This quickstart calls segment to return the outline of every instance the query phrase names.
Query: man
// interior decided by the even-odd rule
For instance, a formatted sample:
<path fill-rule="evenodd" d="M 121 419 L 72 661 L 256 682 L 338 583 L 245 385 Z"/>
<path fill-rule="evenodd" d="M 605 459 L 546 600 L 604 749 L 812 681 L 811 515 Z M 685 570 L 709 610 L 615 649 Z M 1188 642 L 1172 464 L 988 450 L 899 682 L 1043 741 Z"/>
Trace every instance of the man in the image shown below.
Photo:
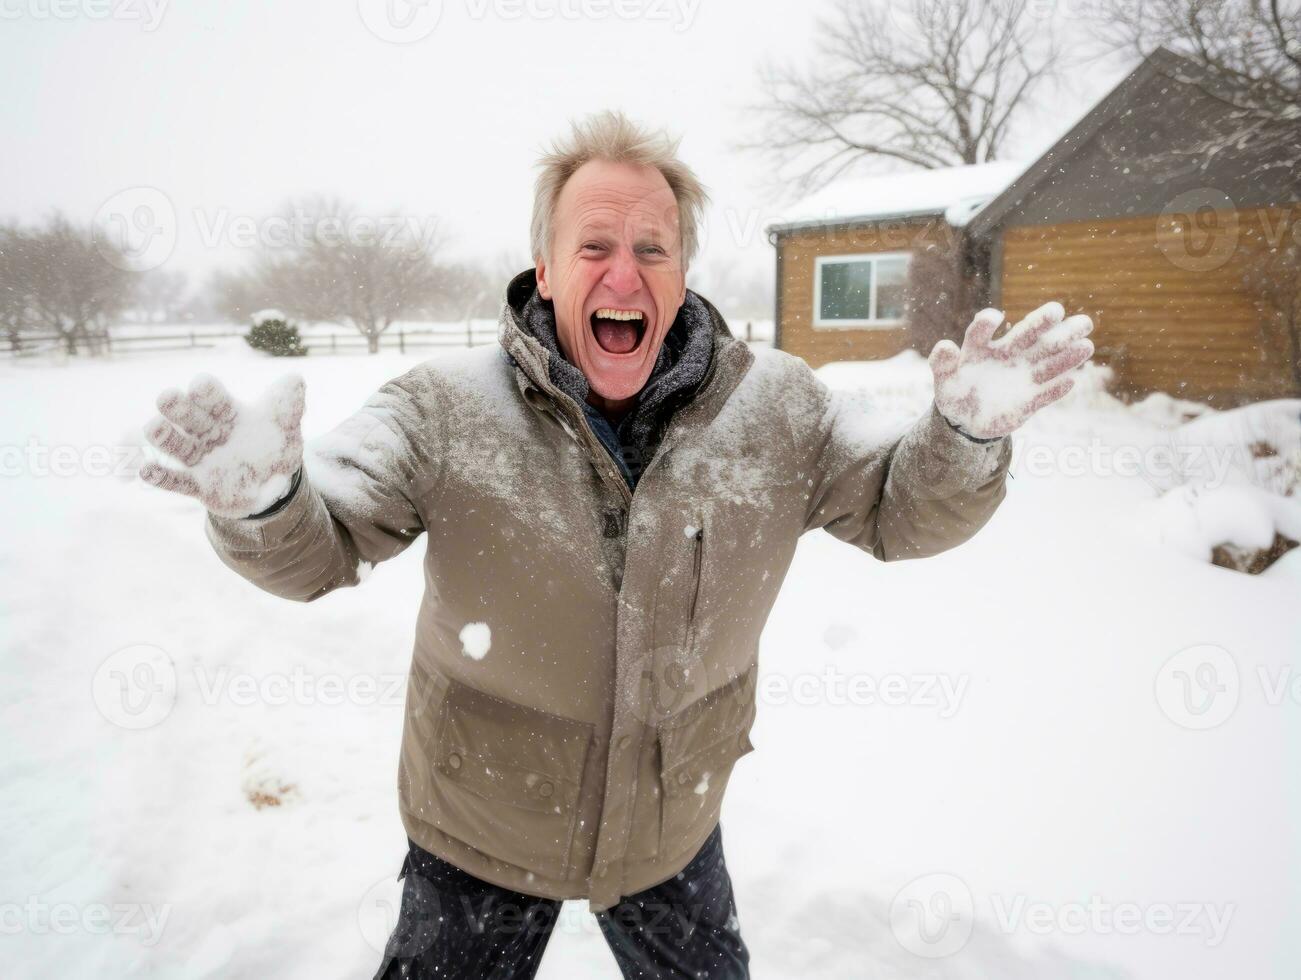
<path fill-rule="evenodd" d="M 238 404 L 210 377 L 162 395 L 149 439 L 183 466 L 148 465 L 145 480 L 199 498 L 210 512 L 206 531 L 223 562 L 277 596 L 309 601 L 359 579 L 360 567 L 395 556 L 424 532 L 428 543 L 398 777 L 401 814 L 409 840 L 402 908 L 379 977 L 533 977 L 562 899 L 587 897 L 626 978 L 749 976 L 717 822 L 732 765 L 751 748 L 759 636 L 802 532 L 819 527 L 885 561 L 930 556 L 963 542 L 985 524 L 1003 497 L 1012 430 L 1072 386 L 1068 374 L 1091 356 L 1090 322 L 1049 303 L 995 341 L 1001 313 L 978 314 L 961 347 L 944 341 L 931 354 L 936 403 L 905 434 L 883 434 L 877 421 L 833 397 L 802 361 L 780 352 L 755 352 L 732 336 L 716 309 L 684 286 L 706 194 L 671 142 L 608 112 L 579 125 L 542 160 L 531 229 L 535 266 L 508 284 L 498 347 L 430 360 L 382 387 L 357 414 L 319 441 L 303 466 L 301 379 L 286 379 L 259 404 Z"/>

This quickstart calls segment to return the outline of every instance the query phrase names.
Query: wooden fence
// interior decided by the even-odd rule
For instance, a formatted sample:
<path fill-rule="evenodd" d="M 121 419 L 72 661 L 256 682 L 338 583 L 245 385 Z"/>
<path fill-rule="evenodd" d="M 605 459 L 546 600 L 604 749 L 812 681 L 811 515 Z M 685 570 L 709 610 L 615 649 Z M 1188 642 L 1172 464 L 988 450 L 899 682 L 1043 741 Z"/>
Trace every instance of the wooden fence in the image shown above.
<path fill-rule="evenodd" d="M 214 347 L 217 342 L 246 336 L 247 328 L 233 328 L 115 335 L 111 331 L 77 338 L 78 353 L 96 355 L 156 352 Z M 494 321 L 467 322 L 462 329 L 452 325 L 439 329 L 424 328 L 418 329 L 392 328 L 379 337 L 380 349 L 405 353 L 410 349 L 437 347 L 471 347 L 494 342 L 497 336 L 497 327 Z M 309 331 L 301 336 L 303 346 L 312 354 L 331 354 L 365 352 L 368 348 L 367 339 L 357 332 L 338 332 L 322 333 Z M 5 352 L 11 357 L 58 353 L 64 350 L 64 339 L 56 334 L 21 333 L 6 337 Z M 754 342 L 771 341 L 770 335 L 757 336 L 748 321 L 737 333 L 743 339 Z"/>
<path fill-rule="evenodd" d="M 127 335 L 97 334 L 77 338 L 78 353 L 105 354 L 154 352 L 214 347 L 216 342 L 245 337 L 247 330 L 234 328 L 226 330 L 193 330 L 181 332 L 131 334 Z M 379 337 L 380 350 L 395 350 L 403 354 L 410 348 L 477 346 L 495 341 L 498 332 L 495 324 L 481 326 L 468 322 L 463 329 L 450 328 L 442 329 L 390 329 Z M 302 345 L 311 353 L 339 353 L 364 352 L 368 349 L 367 338 L 356 332 L 308 333 L 301 337 Z M 6 338 L 5 352 L 14 357 L 62 352 L 65 346 L 65 340 L 57 334 L 20 333 Z"/>

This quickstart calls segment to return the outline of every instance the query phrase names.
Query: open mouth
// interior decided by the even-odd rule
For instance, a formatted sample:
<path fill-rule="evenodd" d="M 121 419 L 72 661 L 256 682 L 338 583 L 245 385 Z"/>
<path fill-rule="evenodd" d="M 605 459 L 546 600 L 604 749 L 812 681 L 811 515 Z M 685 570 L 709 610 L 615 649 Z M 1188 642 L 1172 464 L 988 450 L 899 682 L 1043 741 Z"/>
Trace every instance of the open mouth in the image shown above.
<path fill-rule="evenodd" d="M 603 351 L 612 354 L 629 354 L 636 350 L 642 339 L 645 329 L 645 320 L 641 311 L 610 308 L 600 308 L 591 315 L 590 322 L 594 337 Z"/>

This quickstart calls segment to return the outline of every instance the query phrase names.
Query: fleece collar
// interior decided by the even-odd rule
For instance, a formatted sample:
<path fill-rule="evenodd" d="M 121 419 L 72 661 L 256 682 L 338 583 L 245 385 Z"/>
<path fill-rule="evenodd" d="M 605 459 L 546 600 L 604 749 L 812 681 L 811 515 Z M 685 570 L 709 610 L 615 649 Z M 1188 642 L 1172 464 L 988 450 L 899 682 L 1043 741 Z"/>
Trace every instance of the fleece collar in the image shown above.
<path fill-rule="evenodd" d="M 632 410 L 621 421 L 618 428 L 620 439 L 624 444 L 639 445 L 648 442 L 658 425 L 678 407 L 692 398 L 707 373 L 714 350 L 715 326 L 708 303 L 688 289 L 685 298 L 657 356 L 655 365 Z M 542 298 L 536 287 L 536 273 L 531 268 L 513 278 L 507 289 L 507 306 L 521 332 L 537 341 L 547 354 L 547 376 L 552 385 L 581 406 L 586 403 L 589 387 L 581 371 L 563 357 L 558 344 L 553 303 Z"/>

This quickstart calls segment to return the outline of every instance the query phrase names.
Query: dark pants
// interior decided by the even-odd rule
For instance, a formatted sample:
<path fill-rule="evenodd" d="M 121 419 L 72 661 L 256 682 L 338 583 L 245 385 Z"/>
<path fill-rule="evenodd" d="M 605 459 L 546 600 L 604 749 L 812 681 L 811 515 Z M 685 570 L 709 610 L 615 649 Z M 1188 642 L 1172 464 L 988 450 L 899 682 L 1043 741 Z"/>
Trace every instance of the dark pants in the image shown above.
<path fill-rule="evenodd" d="M 524 980 L 534 977 L 559 914 L 561 902 L 524 895 L 481 881 L 411 843 L 400 877 L 405 878 L 398 923 L 388 942 L 376 980 L 407 978 L 414 980 Z M 710 980 L 747 980 L 749 955 L 740 935 L 730 878 L 725 867 L 720 830 L 717 826 L 691 862 L 674 878 L 630 897 L 595 917 L 624 977 L 639 980 L 671 980 L 703 978 Z"/>

